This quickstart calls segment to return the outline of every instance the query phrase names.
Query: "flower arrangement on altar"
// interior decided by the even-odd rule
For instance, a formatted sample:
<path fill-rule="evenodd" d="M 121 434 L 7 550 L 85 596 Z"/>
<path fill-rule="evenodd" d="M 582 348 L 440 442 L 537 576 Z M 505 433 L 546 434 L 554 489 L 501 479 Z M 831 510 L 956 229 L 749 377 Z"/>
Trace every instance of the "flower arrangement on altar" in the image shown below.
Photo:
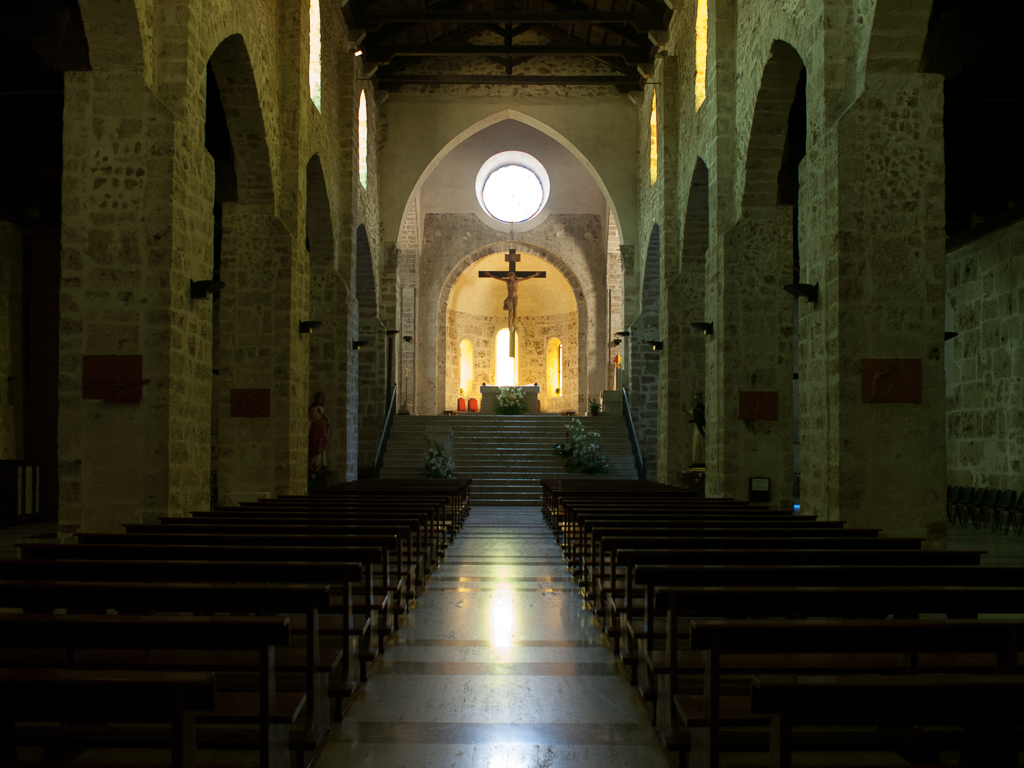
<path fill-rule="evenodd" d="M 604 455 L 600 454 L 600 450 L 597 440 L 601 435 L 596 431 L 587 432 L 579 420 L 574 418 L 566 427 L 566 442 L 554 446 L 554 452 L 558 455 L 565 457 L 565 471 L 570 472 L 578 472 L 588 474 L 600 474 L 608 472 L 608 466 Z"/>
<path fill-rule="evenodd" d="M 499 387 L 495 409 L 495 413 L 501 415 L 516 415 L 528 412 L 524 393 L 521 387 L 515 386 Z"/>
<path fill-rule="evenodd" d="M 427 479 L 455 479 L 454 471 L 455 467 L 453 458 L 445 450 L 442 445 L 435 443 L 426 451 L 425 471 Z"/>

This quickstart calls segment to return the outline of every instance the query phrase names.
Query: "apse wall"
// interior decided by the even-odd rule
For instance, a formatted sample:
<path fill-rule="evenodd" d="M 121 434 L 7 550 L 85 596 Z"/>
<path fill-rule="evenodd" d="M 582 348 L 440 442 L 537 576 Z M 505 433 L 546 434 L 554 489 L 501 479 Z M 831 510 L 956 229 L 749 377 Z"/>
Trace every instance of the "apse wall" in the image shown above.
<path fill-rule="evenodd" d="M 521 316 L 517 320 L 519 344 L 517 352 L 520 385 L 540 383 L 539 406 L 541 412 L 555 413 L 577 410 L 578 382 L 578 312 L 560 314 Z M 450 310 L 448 314 L 446 346 L 446 375 L 445 410 L 455 410 L 459 395 L 461 376 L 461 341 L 470 340 L 473 353 L 473 383 L 464 395 L 467 400 L 472 397 L 480 398 L 479 387 L 483 383 L 494 384 L 496 367 L 496 336 L 500 330 L 507 327 L 507 314 L 488 316 Z M 548 384 L 548 345 L 551 339 L 558 339 L 563 345 L 562 395 L 553 395 Z"/>

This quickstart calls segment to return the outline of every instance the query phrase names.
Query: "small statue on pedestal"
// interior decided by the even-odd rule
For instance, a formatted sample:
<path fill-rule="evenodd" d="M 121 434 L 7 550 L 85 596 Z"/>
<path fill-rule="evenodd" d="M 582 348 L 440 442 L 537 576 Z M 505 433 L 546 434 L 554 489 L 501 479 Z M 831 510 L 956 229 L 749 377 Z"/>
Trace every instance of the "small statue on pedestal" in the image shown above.
<path fill-rule="evenodd" d="M 690 467 L 705 467 L 705 406 L 703 398 L 703 392 L 698 392 L 694 398 L 691 413 L 693 417 L 689 422 L 694 424 L 692 443 L 692 458 Z"/>

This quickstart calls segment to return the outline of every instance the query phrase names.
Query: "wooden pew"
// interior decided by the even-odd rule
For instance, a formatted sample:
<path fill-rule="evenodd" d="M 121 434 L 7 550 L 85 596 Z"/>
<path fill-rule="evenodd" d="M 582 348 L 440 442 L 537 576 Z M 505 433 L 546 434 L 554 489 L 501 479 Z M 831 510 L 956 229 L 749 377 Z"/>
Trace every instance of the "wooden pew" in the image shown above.
<path fill-rule="evenodd" d="M 117 534 L 89 533 L 75 534 L 81 544 L 144 546 L 200 546 L 221 548 L 262 546 L 281 548 L 288 547 L 355 547 L 363 549 L 363 563 L 366 569 L 364 584 L 358 592 L 363 600 L 353 602 L 353 614 L 360 614 L 360 607 L 367 617 L 377 613 L 378 644 L 377 653 L 383 653 L 385 641 L 389 628 L 391 558 L 399 556 L 399 541 L 395 534 L 364 534 L 360 533 L 325 535 L 293 534 L 263 534 L 233 533 L 221 534 L 199 533 L 177 533 L 173 530 L 162 530 L 152 533 L 121 533 Z M 386 591 L 373 590 L 378 574 Z M 382 559 L 377 561 L 378 550 Z"/>
<path fill-rule="evenodd" d="M 380 525 L 395 525 L 409 528 L 412 535 L 412 547 L 409 558 L 414 571 L 411 575 L 404 572 L 411 566 L 403 566 L 402 575 L 410 580 L 407 584 L 421 586 L 438 563 L 445 536 L 438 526 L 436 518 L 429 512 L 405 511 L 401 512 L 391 511 L 349 512 L 340 509 L 310 506 L 273 507 L 257 511 L 231 512 L 218 511 L 208 512 L 194 512 L 192 517 L 161 517 L 160 522 L 169 525 L 201 525 L 209 523 L 216 525 L 357 525 L 361 524 Z"/>
<path fill-rule="evenodd" d="M 442 504 L 394 504 L 385 499 L 372 503 L 341 498 L 341 501 L 327 500 L 311 497 L 302 497 L 305 501 L 300 499 L 288 500 L 276 499 L 253 505 L 214 510 L 209 512 L 194 512 L 191 518 L 176 518 L 196 522 L 210 518 L 222 519 L 236 517 L 278 517 L 289 514 L 297 514 L 338 518 L 370 519 L 377 523 L 393 522 L 406 523 L 410 515 L 419 518 L 426 515 L 426 527 L 421 533 L 421 543 L 426 550 L 427 562 L 432 569 L 438 565 L 445 549 L 454 539 L 454 529 L 445 516 Z"/>
<path fill-rule="evenodd" d="M 227 534 L 234 538 L 239 534 L 247 536 L 267 536 L 276 539 L 292 536 L 306 536 L 320 538 L 328 536 L 359 537 L 393 536 L 397 537 L 397 548 L 396 561 L 387 563 L 388 574 L 381 574 L 379 582 L 375 581 L 374 586 L 387 591 L 395 604 L 401 603 L 407 576 L 414 571 L 412 529 L 408 526 L 362 523 L 346 523 L 313 525 L 291 524 L 284 522 L 265 522 L 244 525 L 216 522 L 169 524 L 125 524 L 127 534 L 187 534 L 216 535 Z M 384 553 L 390 554 L 390 540 L 383 540 Z"/>
<path fill-rule="evenodd" d="M 289 647 L 288 617 L 219 617 L 0 614 L 0 668 L 59 668 L 132 670 L 146 672 L 225 671 L 227 663 L 231 671 L 251 671 L 258 676 L 259 715 L 261 766 L 275 763 L 271 714 L 277 711 L 277 651 Z M 219 698 L 226 706 L 228 719 L 238 704 L 230 701 L 232 694 L 222 692 Z M 276 762 L 283 763 L 288 757 L 286 745 L 281 746 Z M 201 718 L 216 717 L 216 708 L 199 712 Z M 228 660 L 223 651 L 234 652 Z"/>
<path fill-rule="evenodd" d="M 674 708 L 691 733 L 691 764 L 718 767 L 721 749 L 720 726 L 762 724 L 767 726 L 770 718 L 754 713 L 748 690 L 731 695 L 723 691 L 723 675 L 774 673 L 805 674 L 876 674 L 880 672 L 993 672 L 1007 674 L 1017 671 L 1019 653 L 1024 647 L 1024 620 L 894 620 L 716 621 L 691 621 L 689 654 L 702 668 L 702 691 L 695 695 L 677 695 Z"/>
<path fill-rule="evenodd" d="M 160 561 L 214 561 L 234 563 L 250 563 L 269 572 L 275 563 L 289 564 L 320 563 L 360 567 L 363 589 L 373 587 L 366 573 L 372 573 L 371 566 L 383 563 L 380 549 L 375 547 L 305 547 L 186 545 L 81 544 L 73 546 L 57 544 L 23 543 L 19 545 L 23 559 L 61 560 Z M 360 676 L 365 681 L 368 664 L 377 654 L 369 645 L 371 622 L 367 616 L 354 620 L 347 597 L 352 593 L 348 589 L 332 600 L 325 616 L 317 622 L 321 634 L 343 637 L 344 669 L 349 669 L 349 638 L 358 639 Z M 293 633 L 307 634 L 309 625 L 306 616 L 293 617 L 292 628 Z"/>
<path fill-rule="evenodd" d="M 712 617 L 741 618 L 779 617 L 788 618 L 873 618 L 891 616 L 898 618 L 916 618 L 922 614 L 944 614 L 949 618 L 977 618 L 979 614 L 1024 613 L 1024 588 L 1011 586 L 817 586 L 660 586 L 655 588 L 654 607 L 666 611 L 668 676 L 670 700 L 677 694 L 680 643 L 679 622 L 681 617 L 694 618 Z"/>
<path fill-rule="evenodd" d="M 196 712 L 213 710 L 216 705 L 215 676 L 211 673 L 141 672 L 124 671 L 0 669 L 0 753 L 5 759 L 16 760 L 14 726 L 16 722 L 49 718 L 61 720 L 85 717 L 96 717 L 116 722 L 151 721 L 170 723 L 167 738 L 171 751 L 171 768 L 196 768 Z"/>
<path fill-rule="evenodd" d="M 620 647 L 619 636 L 628 638 L 628 646 L 622 658 L 630 669 L 635 669 L 640 657 L 639 642 L 665 636 L 664 628 L 658 629 L 655 622 L 658 616 L 653 603 L 655 587 L 717 583 L 718 573 L 723 584 L 750 583 L 768 569 L 774 574 L 791 569 L 884 567 L 895 568 L 914 566 L 930 568 L 975 566 L 980 562 L 981 552 L 954 552 L 923 550 L 864 549 L 860 550 L 799 549 L 713 550 L 619 549 L 614 541 L 610 543 L 616 564 L 621 565 L 623 584 L 621 589 L 609 594 L 606 621 L 617 653 Z M 649 678 L 661 665 L 656 663 L 651 654 L 647 654 Z M 773 575 L 771 580 L 785 579 L 785 575 Z"/>
<path fill-rule="evenodd" d="M 132 612 L 154 611 L 200 613 L 231 611 L 247 613 L 297 613 L 303 615 L 309 627 L 317 628 L 320 611 L 330 608 L 330 586 L 322 584 L 219 584 L 0 580 L 0 607 L 18 608 L 35 613 L 64 609 L 69 613 L 104 612 L 108 609 Z M 273 748 L 274 743 L 289 745 L 289 727 L 295 723 L 303 706 L 309 707 L 307 721 L 321 723 L 326 721 L 326 691 L 315 689 L 294 693 L 278 693 L 275 699 L 276 711 L 269 712 L 270 746 L 263 742 L 259 694 L 235 693 L 229 698 L 233 708 L 208 719 L 212 722 L 224 724 L 249 724 L 259 726 L 257 745 L 270 751 L 266 759 L 282 768 L 288 759 L 286 748 L 283 759 Z M 252 748 L 248 733 L 215 729 L 204 736 L 215 744 L 221 739 L 240 748 Z M 318 680 L 315 673 L 319 665 L 319 632 L 314 632 L 306 654 L 306 664 L 315 672 L 306 679 Z M 295 745 L 301 751 L 308 749 L 308 741 L 318 741 L 323 734 L 301 734 Z"/>
<path fill-rule="evenodd" d="M 357 563 L 316 563 L 217 561 L 20 559 L 16 560 L 0 560 L 0 580 L 43 580 L 107 582 L 281 583 L 325 583 L 331 586 L 331 611 L 340 613 L 346 623 L 351 623 L 351 585 L 362 580 L 362 567 Z M 354 693 L 354 686 L 349 685 L 351 670 L 349 643 L 340 648 L 325 647 L 321 639 L 306 631 L 303 617 L 304 649 L 279 648 L 277 652 L 278 668 L 305 674 L 307 692 L 322 696 L 323 688 L 336 699 L 336 712 L 340 707 L 341 697 Z M 307 709 L 307 731 L 328 727 L 321 707 Z M 306 662 L 314 653 L 314 640 L 319 641 L 319 666 L 315 668 Z M 321 625 L 330 620 L 330 613 L 319 616 Z M 309 717 L 316 710 L 319 714 L 320 722 L 313 722 Z"/>
<path fill-rule="evenodd" d="M 201 531 L 205 525 L 213 532 L 227 530 L 228 526 L 244 532 L 263 533 L 279 530 L 283 533 L 344 533 L 358 531 L 372 534 L 392 532 L 399 537 L 399 562 L 391 564 L 392 573 L 405 582 L 406 588 L 400 593 L 403 599 L 415 594 L 410 586 L 420 584 L 425 580 L 426 568 L 436 548 L 436 542 L 432 542 L 426 514 L 412 514 L 386 517 L 370 514 L 354 516 L 326 512 L 315 514 L 283 511 L 272 513 L 266 512 L 256 515 L 237 513 L 220 513 L 210 516 L 182 518 L 160 518 L 161 525 L 187 532 Z M 127 532 L 139 532 L 137 528 L 126 526 Z M 328 532 L 328 527 L 337 529 Z"/>
<path fill-rule="evenodd" d="M 968 739 L 963 748 L 968 761 L 977 760 L 986 765 L 1016 765 L 1019 746 L 1015 738 L 1016 727 L 1024 715 L 1024 675 L 950 675 L 939 674 L 900 676 L 887 675 L 811 676 L 789 675 L 758 675 L 752 679 L 751 712 L 771 715 L 770 765 L 774 768 L 792 767 L 793 725 L 842 722 L 915 725 L 920 724 L 965 725 Z"/>

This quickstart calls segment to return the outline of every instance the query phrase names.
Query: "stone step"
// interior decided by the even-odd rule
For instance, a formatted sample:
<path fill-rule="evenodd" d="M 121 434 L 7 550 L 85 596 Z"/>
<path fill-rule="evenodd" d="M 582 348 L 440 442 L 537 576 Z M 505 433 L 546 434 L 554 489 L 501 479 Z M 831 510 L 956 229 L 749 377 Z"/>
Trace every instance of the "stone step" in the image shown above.
<path fill-rule="evenodd" d="M 543 414 L 514 416 L 404 416 L 394 420 L 382 471 L 382 477 L 422 477 L 426 446 L 425 437 L 428 432 L 451 430 L 456 477 L 473 479 L 471 496 L 477 504 L 536 504 L 540 497 L 540 478 L 581 477 L 564 471 L 564 459 L 553 452 L 553 446 L 564 441 L 568 418 L 558 415 Z M 635 476 L 632 452 L 623 419 L 610 414 L 581 422 L 588 431 L 599 431 L 601 449 L 609 466 L 609 474 L 603 476 L 625 478 Z"/>

